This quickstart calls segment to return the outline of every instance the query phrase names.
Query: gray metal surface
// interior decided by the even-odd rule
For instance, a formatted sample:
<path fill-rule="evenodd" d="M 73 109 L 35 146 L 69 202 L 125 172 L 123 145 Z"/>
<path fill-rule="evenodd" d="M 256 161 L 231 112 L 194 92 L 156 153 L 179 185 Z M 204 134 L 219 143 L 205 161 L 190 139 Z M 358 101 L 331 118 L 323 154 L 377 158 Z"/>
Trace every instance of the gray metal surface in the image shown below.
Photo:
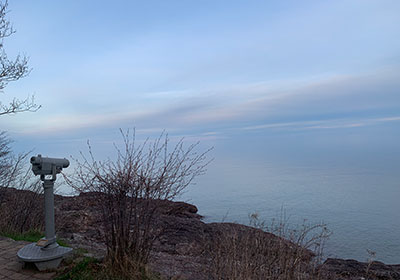
<path fill-rule="evenodd" d="M 59 246 L 55 248 L 46 250 L 47 249 L 42 249 L 42 247 L 37 246 L 36 243 L 32 243 L 27 245 L 20 249 L 17 253 L 18 258 L 23 261 L 26 262 L 37 262 L 46 261 L 58 258 L 60 258 L 72 251 L 72 248 L 70 248 Z"/>
<path fill-rule="evenodd" d="M 37 267 L 39 271 L 42 271 L 50 269 L 56 269 L 59 265 L 61 263 L 62 257 L 59 258 L 47 261 L 40 262 L 36 262 L 34 263 L 36 267 Z"/>
<path fill-rule="evenodd" d="M 55 230 L 54 213 L 54 195 L 53 191 L 54 187 L 54 181 L 44 181 L 43 183 L 44 191 L 45 213 L 45 238 L 49 241 L 49 245 L 56 242 Z"/>

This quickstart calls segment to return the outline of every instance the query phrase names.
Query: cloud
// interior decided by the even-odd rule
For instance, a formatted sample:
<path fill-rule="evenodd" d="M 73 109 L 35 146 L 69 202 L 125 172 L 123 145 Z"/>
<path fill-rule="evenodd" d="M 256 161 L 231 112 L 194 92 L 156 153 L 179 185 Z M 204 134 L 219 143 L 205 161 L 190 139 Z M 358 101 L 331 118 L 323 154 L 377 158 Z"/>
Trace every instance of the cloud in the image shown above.
<path fill-rule="evenodd" d="M 93 107 L 84 112 L 80 111 L 54 114 L 50 116 L 43 112 L 35 113 L 35 120 L 29 120 L 15 130 L 25 134 L 52 133 L 59 131 L 70 131 L 86 129 L 97 129 L 107 127 L 136 127 L 143 130 L 152 131 L 174 131 L 193 130 L 204 131 L 243 127 L 244 129 L 291 128 L 301 124 L 308 129 L 339 128 L 349 128 L 367 125 L 371 123 L 385 122 L 399 118 L 394 112 L 398 112 L 400 108 L 400 77 L 398 71 L 388 70 L 360 75 L 329 75 L 309 77 L 304 79 L 269 81 L 216 87 L 199 90 L 166 91 L 143 93 L 143 98 L 134 104 L 126 102 L 110 108 L 106 111 Z M 363 121 L 358 122 L 346 121 L 358 119 Z M 373 120 L 368 118 L 373 115 L 377 117 Z"/>
<path fill-rule="evenodd" d="M 316 121 L 322 119 L 353 118 L 359 115 L 391 115 L 393 111 L 398 111 L 400 102 L 398 91 L 400 88 L 399 77 L 391 73 L 381 72 L 383 73 L 356 76 L 352 75 L 324 77 L 313 77 L 307 80 L 270 82 L 233 86 L 226 88 L 211 90 L 203 96 L 198 96 L 184 99 L 179 106 L 168 110 L 170 116 L 175 116 L 174 121 L 180 125 L 202 125 L 206 126 L 220 124 L 227 127 L 240 123 L 250 122 L 258 123 L 262 120 L 292 120 L 284 122 L 286 126 L 293 121 L 309 119 Z M 194 104 L 198 104 L 195 110 L 181 110 L 187 106 L 191 108 Z"/>
<path fill-rule="evenodd" d="M 268 129 L 299 130 L 327 129 L 339 129 L 361 127 L 367 126 L 376 125 L 380 123 L 384 123 L 400 121 L 400 116 L 394 116 L 396 117 L 376 118 L 354 119 L 335 119 L 316 121 L 303 121 L 284 123 L 271 123 L 260 125 L 242 127 L 241 130 L 264 130 Z"/>

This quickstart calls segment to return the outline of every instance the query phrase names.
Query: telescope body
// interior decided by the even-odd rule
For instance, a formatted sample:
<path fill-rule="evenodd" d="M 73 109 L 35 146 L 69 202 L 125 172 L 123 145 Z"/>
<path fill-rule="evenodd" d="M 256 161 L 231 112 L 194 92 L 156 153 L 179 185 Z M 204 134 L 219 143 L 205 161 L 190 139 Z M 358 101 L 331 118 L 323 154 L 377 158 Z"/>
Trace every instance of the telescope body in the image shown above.
<path fill-rule="evenodd" d="M 32 165 L 32 170 L 35 175 L 53 175 L 57 174 L 61 172 L 63 168 L 67 168 L 69 166 L 69 162 L 67 159 L 63 158 L 55 158 L 43 157 L 40 155 L 36 156 L 31 157 L 30 161 Z"/>

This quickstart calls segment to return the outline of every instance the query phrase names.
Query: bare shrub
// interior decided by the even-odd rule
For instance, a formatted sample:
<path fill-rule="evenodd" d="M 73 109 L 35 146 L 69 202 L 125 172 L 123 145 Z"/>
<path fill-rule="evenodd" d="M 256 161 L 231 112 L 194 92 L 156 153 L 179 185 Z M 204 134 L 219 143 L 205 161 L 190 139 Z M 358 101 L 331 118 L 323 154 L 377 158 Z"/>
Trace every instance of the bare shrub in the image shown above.
<path fill-rule="evenodd" d="M 274 221 L 268 226 L 258 220 L 258 215 L 252 214 L 250 224 L 255 227 L 250 231 L 248 227 L 244 229 L 234 224 L 224 224 L 231 229 L 224 229 L 224 234 L 217 235 L 215 239 L 210 241 L 208 249 L 209 264 L 209 279 L 230 279 L 234 280 L 251 279 L 327 279 L 317 270 L 317 266 L 320 262 L 322 258 L 322 250 L 325 240 L 329 237 L 330 233 L 324 224 L 310 225 L 306 223 L 296 229 L 290 229 L 284 219 L 277 223 Z"/>
<path fill-rule="evenodd" d="M 39 181 L 33 178 L 32 174 L 27 165 L 27 153 L 15 155 L 10 148 L 12 141 L 7 136 L 5 132 L 1 132 L 0 135 L 0 232 L 7 233 L 20 233 L 34 229 L 41 229 L 43 226 L 43 209 L 42 200 L 39 194 L 41 190 Z"/>
<path fill-rule="evenodd" d="M 4 132 L 0 132 L 0 187 L 8 187 L 12 185 L 23 172 L 23 164 L 28 154 L 23 154 L 15 155 L 12 151 L 10 145 L 12 141 L 7 135 L 7 133 L 3 131 Z M 1 196 L 0 201 L 1 203 Z"/>
<path fill-rule="evenodd" d="M 26 175 L 17 180 L 18 189 L 12 188 L 0 188 L 0 192 L 3 200 L 0 206 L 0 232 L 5 233 L 21 233 L 33 230 L 42 231 L 44 218 L 43 211 L 43 198 L 41 195 L 42 189 L 39 181 L 33 181 L 28 171 Z"/>
<path fill-rule="evenodd" d="M 6 186 L 9 184 L 9 173 L 11 166 L 12 168 L 11 161 L 11 150 L 9 146 L 11 142 L 11 141 L 7 136 L 5 132 L 0 132 L 0 185 L 1 187 Z"/>
<path fill-rule="evenodd" d="M 145 270 L 154 241 L 163 229 L 155 226 L 154 218 L 161 201 L 174 199 L 191 183 L 195 177 L 204 173 L 207 164 L 205 156 L 208 151 L 200 154 L 196 152 L 197 144 L 185 148 L 182 139 L 170 151 L 168 136 L 163 134 L 153 142 L 147 141 L 136 146 L 135 133 L 121 131 L 124 144 L 122 150 L 114 144 L 117 154 L 116 160 L 96 161 L 89 143 L 89 156 L 87 157 L 82 153 L 82 161 L 76 160 L 77 168 L 74 177 L 67 179 L 71 186 L 79 192 L 95 192 L 98 204 L 102 212 L 102 217 L 105 243 L 107 247 L 107 260 L 115 272 L 124 275 L 135 278 Z"/>

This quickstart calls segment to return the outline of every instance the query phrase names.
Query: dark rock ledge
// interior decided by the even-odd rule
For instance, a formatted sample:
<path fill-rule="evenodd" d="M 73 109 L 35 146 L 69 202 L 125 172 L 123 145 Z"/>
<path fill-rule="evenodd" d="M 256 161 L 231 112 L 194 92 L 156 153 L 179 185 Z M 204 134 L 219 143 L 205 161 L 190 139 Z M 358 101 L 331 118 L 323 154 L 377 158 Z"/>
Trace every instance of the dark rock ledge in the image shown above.
<path fill-rule="evenodd" d="M 232 230 L 239 231 L 251 231 L 256 229 L 244 225 L 229 223 L 203 223 L 202 216 L 197 213 L 197 207 L 188 203 L 180 202 L 163 201 L 160 209 L 157 213 L 157 223 L 168 228 L 154 245 L 152 256 L 151 267 L 161 273 L 175 279 L 204 279 L 204 261 L 201 256 L 204 251 L 204 240 L 208 240 L 218 235 L 225 234 Z M 102 231 L 100 211 L 92 193 L 86 193 L 78 196 L 55 196 L 56 231 L 58 236 L 66 239 L 74 247 L 84 248 L 96 256 L 101 257 L 105 255 L 105 246 L 102 239 Z M 327 259 L 321 267 L 323 271 L 332 276 L 332 279 L 400 279 L 400 265 L 387 265 L 381 262 L 365 263 L 354 260 Z M 15 197 L 16 191 L 19 198 L 27 192 L 13 189 L 6 189 L 8 194 L 14 193 L 11 197 Z M 265 233 L 266 238 L 280 238 L 269 233 Z M 2 202 L 7 204 L 7 195 Z M 310 258 L 313 253 L 309 252 Z"/>

